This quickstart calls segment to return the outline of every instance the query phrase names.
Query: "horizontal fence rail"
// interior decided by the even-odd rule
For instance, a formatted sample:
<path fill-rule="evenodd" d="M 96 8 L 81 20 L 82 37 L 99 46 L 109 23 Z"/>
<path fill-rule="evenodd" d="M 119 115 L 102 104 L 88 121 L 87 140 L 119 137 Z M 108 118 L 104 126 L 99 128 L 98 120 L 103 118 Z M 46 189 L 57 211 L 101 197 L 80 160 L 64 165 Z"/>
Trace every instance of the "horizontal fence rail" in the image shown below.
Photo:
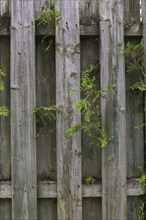
<path fill-rule="evenodd" d="M 57 198 L 57 183 L 54 181 L 47 181 L 47 180 L 38 183 L 37 190 L 38 198 Z M 83 184 L 82 187 L 82 196 L 85 197 L 93 198 L 96 197 L 102 197 L 102 183 L 99 183 L 91 185 Z M 141 196 L 146 194 L 145 189 L 141 187 L 140 183 L 135 179 L 132 179 L 132 178 L 128 181 L 127 186 L 127 196 Z M 8 182 L 1 181 L 0 184 L 0 199 L 12 198 L 12 189 L 11 182 L 6 181 Z"/>

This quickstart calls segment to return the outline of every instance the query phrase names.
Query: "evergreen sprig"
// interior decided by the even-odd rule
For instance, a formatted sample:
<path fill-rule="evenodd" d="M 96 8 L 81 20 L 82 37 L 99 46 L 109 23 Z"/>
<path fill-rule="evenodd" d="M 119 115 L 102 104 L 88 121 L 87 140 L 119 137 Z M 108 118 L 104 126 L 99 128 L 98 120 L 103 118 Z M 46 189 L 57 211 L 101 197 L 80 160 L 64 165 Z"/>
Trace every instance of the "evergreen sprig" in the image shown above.
<path fill-rule="evenodd" d="M 99 89 L 98 82 L 98 71 L 99 65 L 96 63 L 88 66 L 88 68 L 81 73 L 81 82 L 80 89 L 76 92 L 80 92 L 83 94 L 83 98 L 82 98 L 78 100 L 73 104 L 73 108 L 77 109 L 80 114 L 81 114 L 82 118 L 81 124 L 77 124 L 69 128 L 66 133 L 68 137 L 72 136 L 72 135 L 80 130 L 82 130 L 84 134 L 85 133 L 88 138 L 90 143 L 95 146 L 99 149 L 103 147 L 106 147 L 107 143 L 107 138 L 104 130 L 102 126 L 100 112 L 100 102 L 102 94 L 103 91 Z"/>
<path fill-rule="evenodd" d="M 6 75 L 4 71 L 3 72 L 2 68 L 0 68 L 0 92 L 3 92 L 5 90 L 4 79 Z M 8 108 L 6 107 L 8 106 L 3 105 L 1 106 L 0 107 L 0 117 L 4 117 L 8 116 L 9 112 Z"/>

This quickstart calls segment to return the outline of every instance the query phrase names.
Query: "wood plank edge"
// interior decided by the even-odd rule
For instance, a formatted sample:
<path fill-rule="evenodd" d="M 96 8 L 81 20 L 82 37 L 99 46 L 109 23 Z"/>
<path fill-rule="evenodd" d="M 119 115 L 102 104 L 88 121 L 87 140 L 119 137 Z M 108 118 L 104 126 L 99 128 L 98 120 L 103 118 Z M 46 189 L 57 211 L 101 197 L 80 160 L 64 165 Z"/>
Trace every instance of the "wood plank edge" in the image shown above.
<path fill-rule="evenodd" d="M 42 181 L 38 183 L 38 198 L 56 198 L 57 196 L 57 186 L 56 181 Z M 82 191 L 82 196 L 85 197 L 101 197 L 102 195 L 102 189 L 101 182 L 94 184 L 88 184 L 90 185 L 84 184 L 82 186 L 83 190 Z M 133 178 L 128 181 L 128 185 L 127 194 L 129 196 L 138 196 L 145 195 L 146 193 L 145 189 L 141 187 L 140 183 L 135 179 Z M 0 199 L 11 198 L 12 198 L 12 193 L 11 182 L 9 181 L 0 181 Z"/>

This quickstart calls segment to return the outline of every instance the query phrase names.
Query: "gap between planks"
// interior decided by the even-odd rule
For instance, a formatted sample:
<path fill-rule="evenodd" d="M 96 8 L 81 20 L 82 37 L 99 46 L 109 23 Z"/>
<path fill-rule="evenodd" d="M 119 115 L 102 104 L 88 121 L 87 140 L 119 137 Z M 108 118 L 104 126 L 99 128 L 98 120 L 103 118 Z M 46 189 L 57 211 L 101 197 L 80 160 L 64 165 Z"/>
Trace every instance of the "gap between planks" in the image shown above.
<path fill-rule="evenodd" d="M 57 185 L 56 181 L 42 181 L 38 183 L 38 198 L 57 198 Z M 90 185 L 84 184 L 82 186 L 82 196 L 91 198 L 94 197 L 102 197 L 102 185 L 100 181 L 99 183 L 93 184 L 88 184 Z M 127 186 L 128 184 L 127 191 L 127 196 L 138 196 L 145 195 L 145 189 L 140 187 L 142 186 L 140 184 L 135 177 L 134 178 L 128 179 Z M 12 198 L 12 193 L 11 182 L 9 181 L 0 181 L 0 199 Z"/>

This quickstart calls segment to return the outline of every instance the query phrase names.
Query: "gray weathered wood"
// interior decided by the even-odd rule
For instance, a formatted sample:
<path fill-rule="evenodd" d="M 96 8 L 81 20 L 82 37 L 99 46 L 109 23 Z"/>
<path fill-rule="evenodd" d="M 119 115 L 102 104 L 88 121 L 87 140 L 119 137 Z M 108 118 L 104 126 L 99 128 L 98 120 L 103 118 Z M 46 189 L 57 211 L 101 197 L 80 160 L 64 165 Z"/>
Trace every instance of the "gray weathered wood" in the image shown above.
<path fill-rule="evenodd" d="M 10 33 L 10 18 L 6 17 L 1 17 L 0 20 L 0 35 L 1 35 L 5 36 L 3 35 L 7 36 L 8 35 L 9 37 Z"/>
<path fill-rule="evenodd" d="M 128 201 L 127 212 L 127 218 L 130 219 L 137 220 L 138 218 L 138 214 L 140 210 L 141 205 L 144 198 L 145 197 L 138 196 L 140 197 L 136 197 L 137 196 L 133 197 L 128 197 Z"/>
<path fill-rule="evenodd" d="M 84 24 L 80 22 L 80 35 L 83 36 L 98 36 L 99 34 L 99 28 L 97 23 L 89 24 Z M 139 24 L 135 23 L 130 26 L 125 26 L 125 31 L 124 35 L 127 36 L 131 36 L 135 37 L 138 36 L 142 36 L 142 24 Z M 1 19 L 0 17 L 0 35 L 6 35 L 4 36 L 10 35 L 10 18 L 6 17 L 2 17 Z M 55 35 L 54 31 L 50 29 L 43 26 L 37 26 L 36 24 L 36 35 L 41 36 L 43 36 L 45 34 L 46 30 L 50 32 L 48 34 L 49 36 L 53 36 Z"/>
<path fill-rule="evenodd" d="M 80 8 L 79 6 L 80 12 L 80 24 L 89 25 L 95 24 L 97 25 L 99 20 L 98 11 L 98 5 L 99 5 L 98 1 L 88 0 L 84 1 L 86 0 L 80 0 Z"/>
<path fill-rule="evenodd" d="M 9 0 L 0 0 L 0 17 L 3 16 L 8 16 L 9 14 Z"/>
<path fill-rule="evenodd" d="M 46 48 L 48 47 L 49 43 L 48 39 L 46 39 L 44 43 L 40 42 L 43 41 L 39 38 L 36 43 L 37 43 L 36 52 L 36 96 L 37 98 L 36 103 L 37 107 L 44 106 L 54 105 L 55 103 L 55 57 L 54 42 L 54 38 L 52 39 L 51 37 L 52 43 L 52 47 L 47 53 Z M 37 137 L 36 141 L 37 147 L 37 175 L 39 180 L 46 179 L 56 180 L 57 176 L 56 171 L 56 140 L 55 133 L 56 129 L 55 126 L 55 122 L 49 122 L 49 121 L 44 125 L 41 124 L 36 128 L 40 130 L 37 133 L 41 134 Z"/>
<path fill-rule="evenodd" d="M 146 72 L 146 2 L 143 0 L 142 1 L 142 8 L 143 24 L 143 31 L 144 47 L 144 64 L 145 74 Z M 145 129 L 145 142 L 144 157 L 144 161 L 145 165 L 144 166 L 146 170 L 146 127 Z M 146 91 L 144 95 L 145 97 L 144 106 L 146 110 Z M 145 114 L 145 128 L 146 126 L 146 112 Z M 145 82 L 146 84 L 146 81 Z"/>
<path fill-rule="evenodd" d="M 27 0 L 12 0 L 11 3 L 11 155 L 12 177 L 12 188 L 13 192 L 12 201 L 12 220 L 18 220 L 22 219 L 24 220 L 33 219 L 37 219 L 37 206 L 36 183 L 36 157 L 35 124 L 33 112 L 32 112 L 35 106 L 35 36 L 34 7 L 34 0 L 25 1 Z"/>
<path fill-rule="evenodd" d="M 128 25 L 129 26 L 134 23 L 137 24 L 135 23 L 139 24 L 140 22 L 140 0 L 124 0 L 124 17 L 125 25 Z"/>
<path fill-rule="evenodd" d="M 38 199 L 38 220 L 49 220 L 47 219 L 53 220 L 57 220 L 57 200 L 55 199 Z"/>
<path fill-rule="evenodd" d="M 57 9 L 62 12 L 62 16 L 60 22 L 56 29 L 56 104 L 60 106 L 61 112 L 57 114 L 57 120 L 56 124 L 57 128 L 57 189 L 58 193 L 57 197 L 58 201 L 58 220 L 65 219 L 82 219 L 82 200 L 81 169 L 81 136 L 79 131 L 71 137 L 67 139 L 66 132 L 69 127 L 81 122 L 80 121 L 80 115 L 76 110 L 72 108 L 72 104 L 81 97 L 78 93 L 71 97 L 71 91 L 79 88 L 80 80 L 80 45 L 79 12 L 79 4 L 78 0 L 69 1 L 63 0 L 57 2 Z"/>
<path fill-rule="evenodd" d="M 139 177 L 140 175 L 140 167 L 144 169 L 144 153 L 143 155 L 144 149 L 144 129 L 141 129 L 135 128 L 143 124 L 144 120 L 144 116 L 143 101 L 144 97 L 142 92 L 135 90 L 134 92 L 130 87 L 139 80 L 139 73 L 136 71 L 132 73 L 126 73 L 126 122 L 127 126 L 126 127 L 126 133 L 127 141 L 126 139 L 127 151 L 127 177 Z M 134 44 L 139 43 L 139 38 L 138 40 L 130 39 L 128 37 L 127 41 L 129 41 Z"/>
<path fill-rule="evenodd" d="M 86 220 L 101 220 L 102 218 L 102 210 L 101 203 L 102 205 L 101 198 L 86 198 L 84 199 L 83 200 L 83 219 Z"/>
<path fill-rule="evenodd" d="M 11 157 L 10 152 L 11 154 L 10 139 L 10 116 L 6 117 L 0 117 L 0 180 L 7 180 L 11 178 Z M 10 107 L 10 94 L 9 90 L 10 86 L 10 42 L 9 38 L 5 38 L 1 37 L 0 40 L 0 68 L 5 72 L 6 76 L 4 80 L 5 90 L 2 92 L 0 92 L 0 105 L 6 105 L 9 109 Z"/>
<path fill-rule="evenodd" d="M 44 181 L 38 182 L 37 191 L 38 189 L 38 198 L 56 198 L 57 196 L 57 186 L 56 181 L 49 181 L 48 180 Z M 83 184 L 82 187 L 82 197 L 91 198 L 97 197 L 101 197 L 102 195 L 102 186 L 101 182 L 99 182 L 95 184 Z M 127 195 L 132 197 L 135 196 L 145 195 L 145 189 L 141 187 L 141 184 L 136 180 L 138 179 L 130 178 L 132 179 L 128 179 L 127 194 Z M 12 198 L 12 191 L 11 182 L 9 181 L 1 181 L 0 184 L 0 199 Z"/>
<path fill-rule="evenodd" d="M 0 219 L 5 220 L 11 220 L 11 200 L 9 199 L 0 199 Z"/>
<path fill-rule="evenodd" d="M 108 145 L 102 152 L 102 215 L 103 220 L 108 219 L 127 219 L 127 196 L 126 165 L 126 136 L 125 93 L 125 71 L 124 58 L 122 54 L 121 55 L 121 50 L 124 46 L 124 9 L 123 0 L 113 1 L 105 0 L 107 1 L 100 1 L 100 29 L 101 55 L 100 59 L 101 69 L 101 88 L 111 88 L 115 91 L 106 93 L 107 98 L 102 98 L 101 103 L 101 111 L 103 124 L 107 135 L 108 141 Z"/>
<path fill-rule="evenodd" d="M 101 151 L 97 150 L 96 146 L 94 146 L 90 144 L 86 135 L 82 134 L 82 177 L 83 179 L 87 177 L 92 176 L 97 179 L 101 179 Z M 81 71 L 86 70 L 90 64 L 92 64 L 96 62 L 94 61 L 100 60 L 96 57 L 100 55 L 98 54 L 99 48 L 99 43 L 97 43 L 97 38 L 95 41 L 95 38 L 81 38 Z M 99 85 L 98 85 L 100 88 L 100 74 L 98 71 L 96 76 L 99 81 Z"/>

